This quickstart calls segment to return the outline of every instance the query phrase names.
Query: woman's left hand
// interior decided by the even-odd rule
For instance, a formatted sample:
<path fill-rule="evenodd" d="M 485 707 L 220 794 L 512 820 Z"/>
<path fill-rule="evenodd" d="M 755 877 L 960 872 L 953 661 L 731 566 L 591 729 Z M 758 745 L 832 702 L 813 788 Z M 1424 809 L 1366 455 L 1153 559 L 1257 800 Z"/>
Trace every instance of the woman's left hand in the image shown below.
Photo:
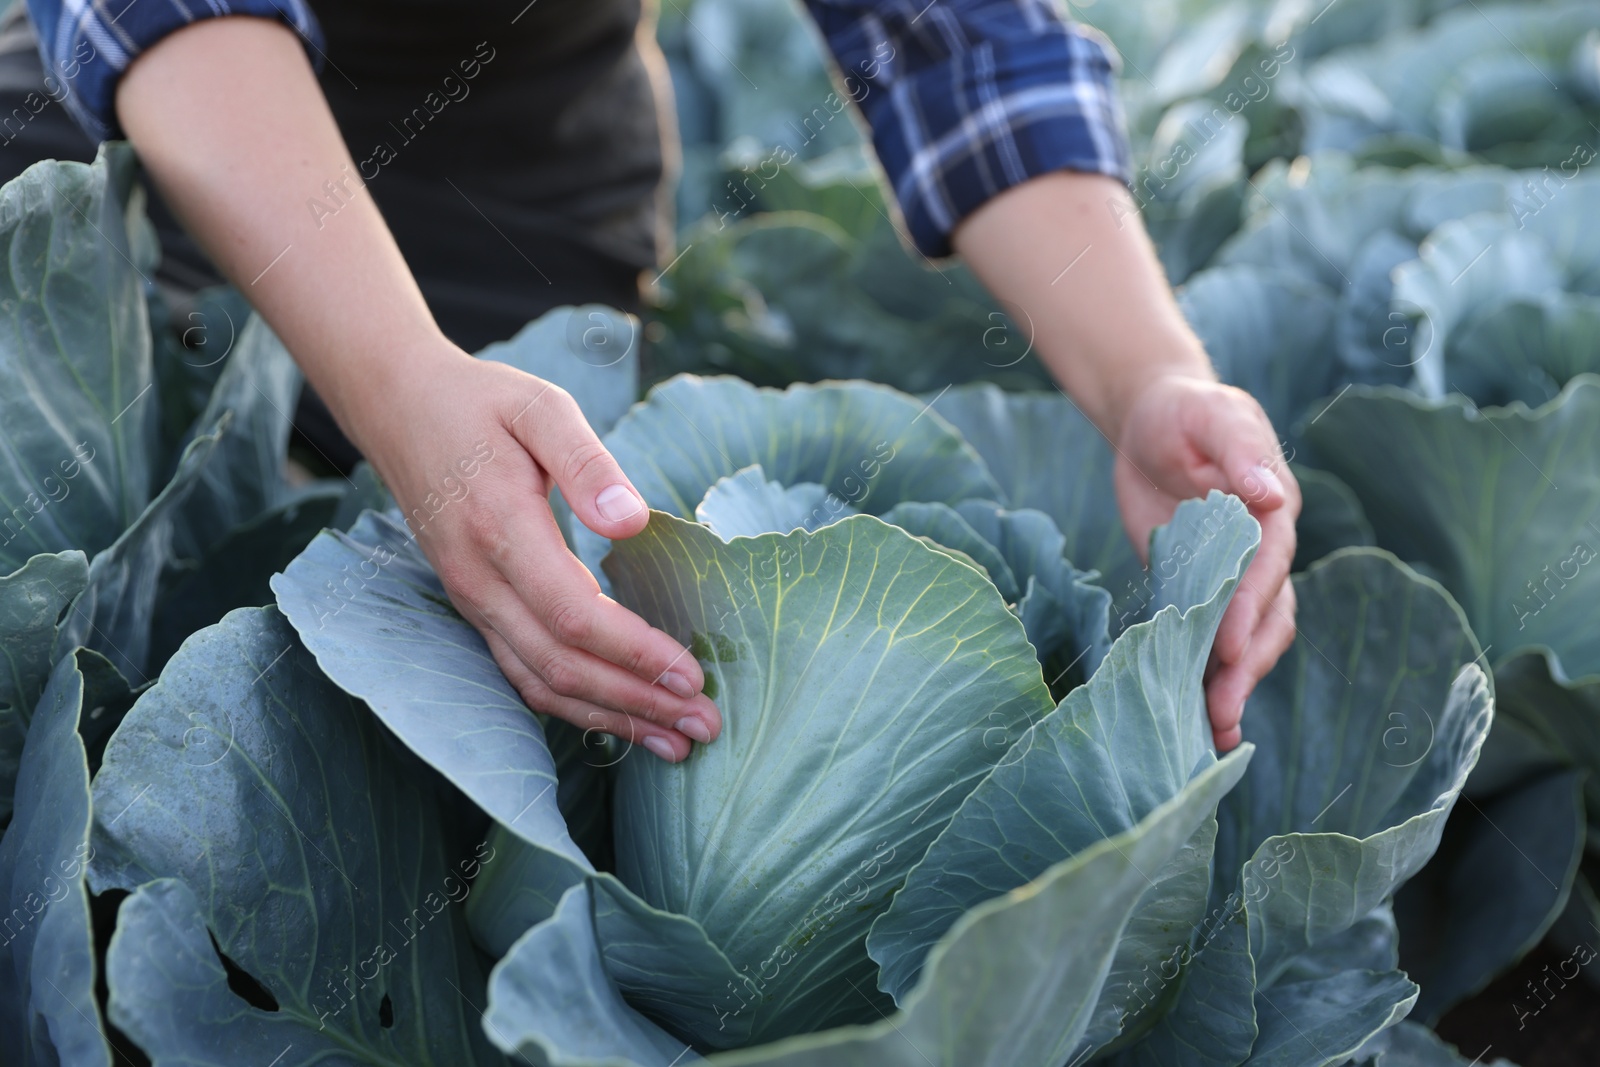
<path fill-rule="evenodd" d="M 1153 528 L 1170 520 L 1178 502 L 1217 490 L 1238 496 L 1261 525 L 1261 544 L 1226 610 L 1214 643 L 1206 684 L 1208 712 L 1217 749 L 1226 751 L 1239 744 L 1245 699 L 1295 639 L 1295 593 L 1288 576 L 1296 547 L 1295 523 L 1301 507 L 1300 491 L 1283 458 L 1276 435 L 1263 409 L 1247 392 L 1203 377 L 1172 373 L 1149 380 L 1130 405 L 1121 423 L 1113 477 L 1123 524 L 1143 560 Z"/>

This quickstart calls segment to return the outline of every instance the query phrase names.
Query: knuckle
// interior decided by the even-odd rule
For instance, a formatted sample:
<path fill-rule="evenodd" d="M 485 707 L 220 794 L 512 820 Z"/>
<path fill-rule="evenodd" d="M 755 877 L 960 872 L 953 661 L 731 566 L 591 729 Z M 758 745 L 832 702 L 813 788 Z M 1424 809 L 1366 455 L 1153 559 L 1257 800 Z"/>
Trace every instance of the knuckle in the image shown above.
<path fill-rule="evenodd" d="M 629 714 L 653 723 L 663 724 L 670 718 L 660 695 L 652 692 L 645 692 L 635 700 L 631 702 L 633 706 L 628 709 Z"/>
<path fill-rule="evenodd" d="M 564 480 L 575 483 L 597 474 L 608 473 L 605 469 L 613 462 L 608 451 L 597 441 L 587 440 L 576 445 L 568 452 L 563 466 Z"/>
<path fill-rule="evenodd" d="M 539 678 L 530 676 L 521 680 L 516 688 L 519 696 L 531 710 L 548 714 L 555 714 L 553 695 L 547 686 Z"/>
<path fill-rule="evenodd" d="M 458 553 L 452 553 L 437 560 L 436 573 L 448 592 L 466 594 L 473 586 L 473 569 Z"/>
<path fill-rule="evenodd" d="M 578 696 L 583 683 L 583 672 L 573 656 L 560 652 L 553 652 L 545 655 L 539 666 L 539 673 L 545 685 L 556 694 L 568 697 Z"/>
<path fill-rule="evenodd" d="M 464 537 L 467 543 L 486 551 L 493 551 L 502 539 L 502 525 L 496 516 L 485 508 L 473 507 L 464 510 L 460 520 Z"/>
<path fill-rule="evenodd" d="M 561 599 L 552 604 L 545 622 L 553 635 L 564 644 L 572 645 L 585 643 L 593 635 L 595 628 L 588 606 L 571 599 Z"/>

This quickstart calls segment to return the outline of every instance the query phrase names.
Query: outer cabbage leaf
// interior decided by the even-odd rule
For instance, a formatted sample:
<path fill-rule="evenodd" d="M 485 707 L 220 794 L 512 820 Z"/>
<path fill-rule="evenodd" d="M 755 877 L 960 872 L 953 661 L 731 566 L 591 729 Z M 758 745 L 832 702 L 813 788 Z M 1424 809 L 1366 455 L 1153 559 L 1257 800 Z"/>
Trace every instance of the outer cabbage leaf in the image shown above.
<path fill-rule="evenodd" d="M 1372 1058 L 1360 1060 L 1374 1067 L 1470 1067 L 1474 1064 L 1481 1064 L 1485 1067 L 1515 1067 L 1510 1061 L 1499 1057 L 1489 1060 L 1483 1059 L 1482 1055 L 1470 1061 L 1424 1026 L 1410 1021 L 1404 1021 L 1379 1035 L 1363 1052 L 1372 1054 Z"/>
<path fill-rule="evenodd" d="M 1303 571 L 1317 560 L 1342 548 L 1372 546 L 1375 541 L 1375 535 L 1354 492 L 1337 477 L 1324 471 L 1294 464 L 1291 469 L 1301 490 L 1302 498 L 1301 512 L 1296 524 L 1297 543 L 1293 571 Z"/>
<path fill-rule="evenodd" d="M 610 973 L 642 999 L 695 1012 L 698 1026 L 715 1026 L 716 1006 L 708 998 L 688 996 L 689 988 L 718 989 L 738 978 L 730 963 L 692 919 L 653 908 L 610 875 L 598 874 L 571 836 L 560 809 L 556 766 L 540 722 L 506 681 L 476 630 L 455 612 L 431 568 L 407 530 L 393 518 L 368 513 L 347 535 L 327 531 L 272 584 L 282 608 L 333 683 L 366 702 L 397 738 L 497 822 L 489 837 L 497 859 L 475 882 L 467 913 L 475 938 L 495 954 L 503 953 L 529 926 L 550 916 L 566 890 L 588 878 L 604 911 L 604 941 Z"/>
<path fill-rule="evenodd" d="M 1555 654 L 1547 650 L 1514 654 L 1498 664 L 1495 672 L 1500 712 L 1527 730 L 1563 763 L 1585 769 L 1600 768 L 1600 677 L 1594 674 L 1569 680 Z M 1590 816 L 1600 812 L 1600 783 L 1592 771 L 1582 781 Z"/>
<path fill-rule="evenodd" d="M 1393 309 L 1394 269 L 1415 259 L 1419 248 L 1416 241 L 1386 228 L 1367 238 L 1346 270 L 1348 280 L 1339 296 L 1334 326 L 1336 352 L 1339 360 L 1352 379 L 1365 384 L 1406 384 L 1413 378 L 1420 348 L 1413 341 L 1414 330 L 1408 316 Z"/>
<path fill-rule="evenodd" d="M 234 608 L 263 606 L 272 602 L 271 577 L 289 565 L 323 528 L 337 527 L 337 512 L 350 493 L 335 484 L 318 483 L 225 532 L 198 561 L 166 575 L 151 624 L 149 668 L 158 671 L 189 635 L 216 622 Z"/>
<path fill-rule="evenodd" d="M 1567 771 L 1543 775 L 1492 798 L 1469 800 L 1467 808 L 1455 813 L 1445 830 L 1437 856 L 1398 894 L 1396 907 L 1404 935 L 1401 940 L 1403 968 L 1422 988 L 1412 1017 L 1430 1025 L 1457 1003 L 1478 992 L 1538 944 L 1562 912 L 1583 851 L 1585 823 L 1580 773 Z"/>
<path fill-rule="evenodd" d="M 1466 160 L 1469 153 L 1517 167 L 1557 166 L 1588 133 L 1587 114 L 1570 89 L 1559 88 L 1574 42 L 1600 23 L 1591 5 L 1579 3 L 1481 5 L 1442 15 L 1417 31 L 1391 35 L 1372 47 L 1339 50 L 1309 68 L 1299 103 L 1306 125 L 1304 144 L 1308 152 L 1334 147 L 1380 155 L 1404 144 L 1427 156 Z"/>
<path fill-rule="evenodd" d="M 1085 1032 L 1121 935 L 1152 870 L 1162 870 L 1206 822 L 1219 797 L 1237 780 L 1252 751 L 1243 746 L 1199 775 L 1133 829 L 1103 841 L 1058 864 L 1026 886 L 983 905 L 964 916 L 930 953 L 924 977 L 897 1015 L 863 1027 L 850 1027 L 717 1058 L 717 1064 L 894 1065 L 1001 1065 L 1064 1062 Z"/>
<path fill-rule="evenodd" d="M 87 562 L 80 551 L 35 556 L 22 567 L 0 579 L 0 707 L 0 829 L 10 817 L 14 788 L 32 708 L 38 703 L 54 663 L 53 651 L 60 617 L 88 582 Z"/>
<path fill-rule="evenodd" d="M 1207 100 L 1193 100 L 1176 104 L 1164 113 L 1156 127 L 1134 183 L 1141 214 L 1156 246 L 1171 284 L 1181 284 L 1209 261 L 1220 245 L 1238 228 L 1244 196 L 1246 174 L 1243 159 L 1251 123 Z M 1220 130 L 1212 130 L 1218 114 L 1228 115 Z M 1175 168 L 1178 174 L 1170 181 L 1161 180 Z M 1158 183 L 1153 188 L 1149 175 L 1156 170 Z"/>
<path fill-rule="evenodd" d="M 853 516 L 818 531 L 722 541 L 706 528 L 657 514 L 643 533 L 617 545 L 606 563 L 618 601 L 698 652 L 726 725 L 716 744 L 698 748 L 682 766 L 638 758 L 622 763 L 615 796 L 618 875 L 654 905 L 695 919 L 740 972 L 756 975 L 754 1003 L 713 987 L 709 1004 L 668 1005 L 677 1026 L 717 1044 L 727 1015 L 748 1024 L 752 1042 L 872 1017 L 874 968 L 862 945 L 869 925 L 956 807 L 1020 733 L 1052 709 L 1036 659 L 1019 623 L 981 572 L 870 516 Z M 718 1011 L 711 1034 L 700 1021 L 708 1006 Z"/>
<path fill-rule="evenodd" d="M 1153 975 L 1145 971 L 1137 983 L 1130 980 L 1107 988 L 1107 994 L 1130 1017 L 1164 1002 L 1169 1005 L 1142 1038 L 1108 1060 L 1117 1067 L 1237 1067 L 1247 1060 L 1258 1033 L 1255 1005 L 1256 978 L 1249 940 L 1249 921 L 1243 909 L 1228 905 L 1211 909 L 1197 928 L 1193 944 L 1159 961 Z"/>
<path fill-rule="evenodd" d="M 1592 625 L 1592 606 L 1600 591 L 1600 469 L 1592 460 L 1600 451 L 1600 377 L 1575 378 L 1555 401 L 1531 411 L 1520 405 L 1480 412 L 1459 397 L 1433 402 L 1394 389 L 1354 390 L 1305 431 L 1322 464 L 1348 483 L 1361 499 L 1380 544 L 1406 559 L 1425 563 L 1463 607 L 1477 637 L 1503 659 L 1516 649 L 1543 646 L 1555 651 L 1570 672 L 1600 672 L 1600 629 Z"/>
<path fill-rule="evenodd" d="M 88 584 L 58 631 L 55 653 L 58 657 L 81 645 L 105 655 L 129 681 L 141 684 L 148 679 L 151 627 L 161 574 L 171 555 L 173 524 L 177 513 L 202 476 L 232 418 L 226 412 L 218 423 L 186 445 L 171 481 L 109 547 L 95 554 L 90 563 Z"/>
<path fill-rule="evenodd" d="M 953 502 L 973 497 L 995 499 L 1001 494 L 986 466 L 968 444 L 927 405 L 885 387 L 859 382 L 793 386 L 786 390 L 759 389 L 735 379 L 678 377 L 653 388 L 643 404 L 634 406 L 604 441 L 649 506 L 687 519 L 715 482 L 755 463 L 778 484 L 818 483 L 855 508 L 877 515 L 903 500 Z M 596 574 L 608 543 L 581 527 L 573 532 L 580 556 Z"/>
<path fill-rule="evenodd" d="M 145 287 L 152 336 L 155 391 L 159 396 L 162 468 L 173 466 L 196 425 L 205 425 L 201 418 L 241 334 L 252 314 L 251 306 L 232 285 L 221 284 L 196 291 L 189 299 L 168 301 L 172 294 L 157 287 Z M 155 264 L 160 254 L 153 226 L 149 233 Z"/>
<path fill-rule="evenodd" d="M 1507 217 L 1480 215 L 1445 223 L 1421 244 L 1418 259 L 1394 269 L 1393 305 L 1396 310 L 1419 319 L 1412 341 L 1414 351 L 1421 354 L 1417 362 L 1417 382 L 1426 395 L 1439 396 L 1447 390 L 1459 391 L 1452 378 L 1450 354 L 1454 329 L 1473 311 L 1493 302 L 1520 297 L 1534 297 L 1563 288 L 1563 273 L 1546 246 L 1533 234 L 1519 231 Z"/>
<path fill-rule="evenodd" d="M 523 902 L 534 911 L 507 918 L 487 940 L 501 952 L 532 922 L 549 914 L 564 891 L 594 869 L 570 835 L 558 806 L 556 767 L 540 723 L 505 679 L 478 632 L 456 612 L 409 530 L 395 518 L 367 512 L 347 534 L 326 530 L 272 584 L 280 608 L 332 683 L 365 702 L 397 738 L 520 840 L 540 851 L 539 858 L 510 856 L 501 868 L 527 862 L 543 879 L 537 889 L 519 877 L 517 884 L 535 894 Z"/>
<path fill-rule="evenodd" d="M 1289 1019 L 1308 1032 L 1331 1023 L 1316 995 L 1276 997 L 1278 986 L 1329 981 L 1348 983 L 1327 991 L 1327 1003 L 1360 1008 L 1363 1032 L 1315 1043 L 1328 1057 L 1305 1062 L 1334 1062 L 1395 1019 L 1392 1011 L 1415 996 L 1394 974 L 1393 921 L 1373 911 L 1426 861 L 1487 731 L 1490 698 L 1484 674 L 1470 663 L 1477 649 L 1454 604 L 1435 586 L 1376 551 L 1356 549 L 1335 554 L 1294 578 L 1300 605 L 1297 642 L 1253 694 L 1244 718 L 1245 739 L 1260 745 L 1263 765 L 1253 767 L 1220 807 L 1212 908 L 1187 945 L 1121 992 L 1122 1003 L 1141 1007 L 1171 998 L 1172 1008 L 1142 1040 L 1118 1054 L 1120 1064 L 1234 1067 L 1272 1049 L 1297 1054 Z M 1267 998 L 1241 1009 L 1252 989 Z M 1342 977 L 1359 971 L 1373 973 L 1362 980 Z"/>
<path fill-rule="evenodd" d="M 939 269 L 907 247 L 885 210 L 848 183 L 839 183 L 837 202 L 855 205 L 838 218 L 810 213 L 821 208 L 831 213 L 835 204 L 761 213 L 728 225 L 729 219 L 709 220 L 684 235 L 682 253 L 663 280 L 670 293 L 657 317 L 665 335 L 652 348 L 653 362 L 661 373 L 731 374 L 761 385 L 782 387 L 794 382 L 862 377 L 911 392 L 935 390 L 951 383 L 990 378 L 1018 388 L 1044 388 L 1050 379 L 1041 362 L 1031 354 L 1029 325 L 1011 321 L 962 267 Z"/>
<path fill-rule="evenodd" d="M 1277 984 L 1269 991 L 1258 990 L 1256 996 L 1259 1033 L 1248 1062 L 1253 1067 L 1323 1067 L 1345 1063 L 1369 1038 L 1403 1019 L 1416 999 L 1418 987 L 1399 971 L 1380 973 L 1353 970 L 1318 979 Z"/>
<path fill-rule="evenodd" d="M 587 885 L 576 885 L 564 895 L 550 918 L 533 927 L 510 948 L 491 974 L 484 1029 L 501 1049 L 540 1067 L 578 1064 L 615 1067 L 668 1067 L 703 1062 L 688 1046 L 665 1032 L 627 1003 L 605 968 L 592 913 L 592 892 Z"/>
<path fill-rule="evenodd" d="M 188 641 L 114 735 L 93 786 L 96 815 L 91 881 L 96 889 L 146 887 L 131 899 L 108 958 L 111 1020 L 159 1062 L 236 1063 L 243 1052 L 266 1063 L 293 1045 L 304 1056 L 337 1054 L 379 1063 L 443 1062 L 465 1064 L 501 1062 L 477 1026 L 485 975 L 468 947 L 457 902 L 480 863 L 447 869 L 434 792 L 402 768 L 367 711 L 325 679 L 275 608 L 242 609 Z M 277 1005 L 275 1012 L 252 1006 L 231 991 L 216 950 L 254 977 Z"/>
<path fill-rule="evenodd" d="M 34 554 L 77 549 L 92 555 L 110 546 L 146 507 L 158 474 L 155 470 L 157 409 L 153 397 L 150 331 L 139 271 L 134 264 L 129 236 L 134 162 L 130 148 L 104 146 L 93 165 L 42 161 L 0 190 L 0 239 L 7 249 L 0 275 L 0 303 L 9 325 L 0 344 L 0 437 L 0 571 L 11 572 Z"/>
<path fill-rule="evenodd" d="M 1514 298 L 1494 302 L 1468 318 L 1449 347 L 1448 362 L 1451 386 L 1482 404 L 1504 405 L 1519 400 L 1535 407 L 1555 397 L 1564 384 L 1581 373 L 1600 373 L 1600 348 L 1593 340 L 1600 335 L 1600 297 L 1584 293 L 1546 292 L 1535 298 Z"/>
<path fill-rule="evenodd" d="M 73 657 L 63 658 L 51 673 L 29 727 L 17 789 L 15 818 L 0 842 L 0 902 L 5 908 L 0 928 L 0 1056 L 18 1067 L 54 1067 L 58 1064 L 111 1066 L 95 993 L 96 963 L 85 878 L 89 857 L 90 805 L 89 770 L 78 724 L 83 705 L 84 680 Z"/>
<path fill-rule="evenodd" d="M 1246 207 L 1246 223 L 1218 254 L 1217 264 L 1253 264 L 1317 283 L 1335 292 L 1349 283 L 1353 263 L 1366 242 L 1379 232 L 1400 229 L 1412 182 L 1404 173 L 1383 168 L 1356 168 L 1349 158 L 1333 152 L 1313 157 L 1309 166 L 1292 175 L 1286 162 L 1272 163 L 1252 180 L 1257 190 Z"/>
<path fill-rule="evenodd" d="M 1458 608 L 1439 588 L 1378 551 L 1356 549 L 1336 554 L 1294 579 L 1301 609 L 1297 642 L 1257 688 L 1245 712 L 1244 735 L 1262 750 L 1263 758 L 1220 809 L 1216 867 L 1240 872 L 1234 887 L 1247 903 L 1259 987 L 1269 988 L 1296 956 L 1348 928 L 1388 897 L 1429 859 L 1488 729 L 1493 704 L 1486 677 L 1474 663 L 1478 649 Z"/>
<path fill-rule="evenodd" d="M 199 560 L 214 549 L 230 532 L 284 501 L 292 491 L 282 475 L 293 413 L 302 379 L 290 355 L 263 320 L 252 315 L 240 332 L 191 437 L 213 432 L 224 417 L 228 419 L 214 458 L 200 473 L 196 484 L 174 517 L 172 552 L 184 560 Z"/>

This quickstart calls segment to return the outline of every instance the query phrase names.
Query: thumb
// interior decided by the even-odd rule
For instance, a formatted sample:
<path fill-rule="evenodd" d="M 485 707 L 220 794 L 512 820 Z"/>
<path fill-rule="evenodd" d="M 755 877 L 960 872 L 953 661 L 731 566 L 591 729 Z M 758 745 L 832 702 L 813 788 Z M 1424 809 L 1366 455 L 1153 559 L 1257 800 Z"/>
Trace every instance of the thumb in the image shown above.
<path fill-rule="evenodd" d="M 1240 497 L 1252 512 L 1273 511 L 1288 502 L 1289 494 L 1280 471 L 1284 470 L 1284 461 L 1277 438 L 1265 413 L 1254 399 L 1244 393 L 1226 414 L 1211 421 L 1209 448 L 1228 483 L 1227 490 Z"/>
<path fill-rule="evenodd" d="M 534 378 L 534 391 L 508 423 L 507 429 L 556 483 L 569 507 L 584 525 L 599 535 L 614 539 L 632 537 L 644 529 L 649 519 L 646 503 L 592 429 L 572 396 L 560 387 Z"/>

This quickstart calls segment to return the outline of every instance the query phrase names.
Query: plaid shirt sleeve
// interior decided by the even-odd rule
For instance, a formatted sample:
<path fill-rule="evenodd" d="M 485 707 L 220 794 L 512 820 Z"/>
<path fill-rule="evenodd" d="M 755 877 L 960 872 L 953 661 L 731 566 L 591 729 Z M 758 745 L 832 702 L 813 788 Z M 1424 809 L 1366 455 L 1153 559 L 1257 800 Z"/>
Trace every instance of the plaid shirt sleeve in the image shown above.
<path fill-rule="evenodd" d="M 247 15 L 280 20 L 294 29 L 306 44 L 314 63 L 321 58 L 320 30 L 305 0 L 26 0 L 37 33 L 46 76 L 46 92 L 62 103 L 87 134 L 99 141 L 121 135 L 113 107 L 117 81 L 136 56 L 169 33 L 201 19 L 229 15 Z"/>
<path fill-rule="evenodd" d="M 1124 120 L 1113 82 L 1116 60 L 1111 46 L 1091 30 L 1061 21 L 1047 0 L 806 0 L 834 55 L 848 96 L 859 104 L 871 127 L 877 155 L 886 172 L 915 246 L 930 257 L 949 254 L 951 231 L 968 214 L 1004 190 L 1043 173 L 1059 169 L 1106 174 L 1130 183 L 1132 174 Z"/>

